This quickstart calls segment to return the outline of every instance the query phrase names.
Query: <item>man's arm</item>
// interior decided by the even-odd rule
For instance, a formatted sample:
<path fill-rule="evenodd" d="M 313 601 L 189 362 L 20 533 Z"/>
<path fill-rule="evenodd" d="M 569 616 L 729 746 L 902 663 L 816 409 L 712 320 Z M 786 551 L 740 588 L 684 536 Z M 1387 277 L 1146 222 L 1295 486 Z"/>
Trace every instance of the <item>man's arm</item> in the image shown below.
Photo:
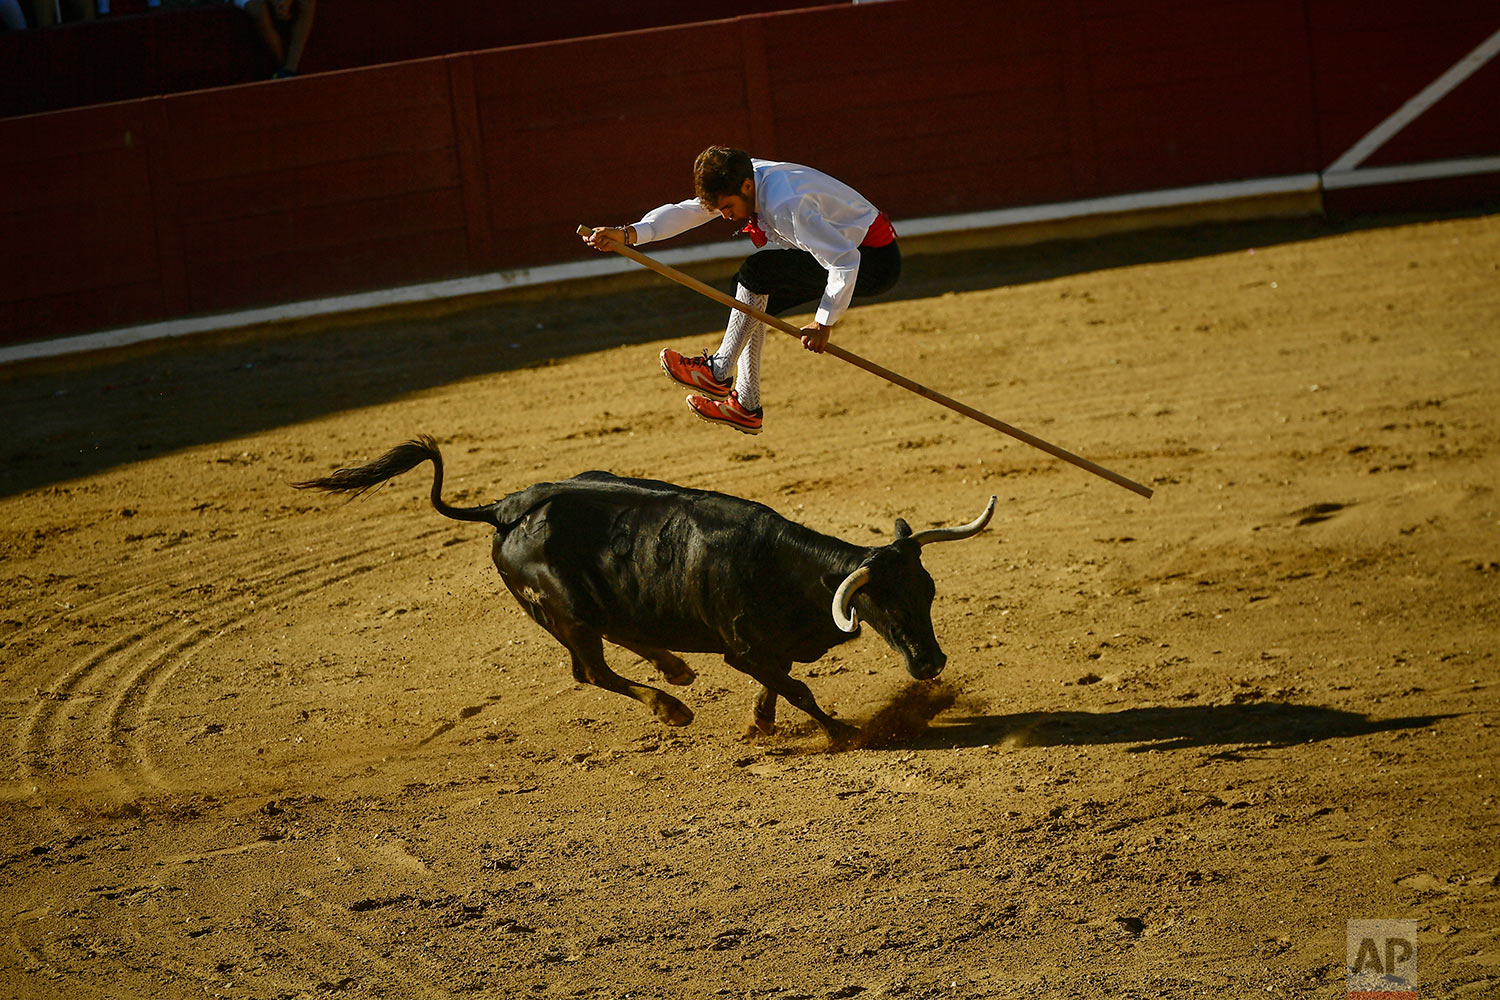
<path fill-rule="evenodd" d="M 718 217 L 718 213 L 704 208 L 695 198 L 685 201 L 661 206 L 649 212 L 638 222 L 622 227 L 599 227 L 583 238 L 585 243 L 601 251 L 611 251 L 610 239 L 632 245 L 667 239 L 680 234 Z"/>
<path fill-rule="evenodd" d="M 821 353 L 829 340 L 831 329 L 849 307 L 857 281 L 861 258 L 859 248 L 830 224 L 805 201 L 794 219 L 794 231 L 798 244 L 812 255 L 828 271 L 828 280 L 813 322 L 804 326 L 802 341 L 806 349 Z"/>

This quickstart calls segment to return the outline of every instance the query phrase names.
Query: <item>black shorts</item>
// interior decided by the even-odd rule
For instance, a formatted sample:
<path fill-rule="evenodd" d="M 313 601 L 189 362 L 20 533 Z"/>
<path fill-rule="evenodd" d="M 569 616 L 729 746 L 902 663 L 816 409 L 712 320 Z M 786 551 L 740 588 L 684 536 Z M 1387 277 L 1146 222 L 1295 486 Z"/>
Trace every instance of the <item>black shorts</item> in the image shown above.
<path fill-rule="evenodd" d="M 738 270 L 737 281 L 752 293 L 769 295 L 766 312 L 778 316 L 800 305 L 821 300 L 828 282 L 828 272 L 811 254 L 801 250 L 769 249 L 752 253 Z M 883 247 L 860 247 L 861 262 L 854 292 L 855 299 L 878 295 L 893 287 L 901 274 L 901 256 L 897 240 Z"/>

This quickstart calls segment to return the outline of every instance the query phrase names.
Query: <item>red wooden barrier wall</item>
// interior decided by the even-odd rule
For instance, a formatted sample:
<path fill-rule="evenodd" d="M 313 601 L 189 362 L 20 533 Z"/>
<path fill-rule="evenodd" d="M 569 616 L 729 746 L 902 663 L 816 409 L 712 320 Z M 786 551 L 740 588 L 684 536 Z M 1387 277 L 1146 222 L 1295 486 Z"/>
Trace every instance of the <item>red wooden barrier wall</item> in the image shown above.
<path fill-rule="evenodd" d="M 248 17 L 227 4 L 221 7 L 166 11 L 153 15 L 126 16 L 36 30 L 0 33 L 0 117 L 30 114 L 197 88 L 227 85 L 261 78 L 262 57 Z"/>
<path fill-rule="evenodd" d="M 849 180 L 899 220 L 1319 171 L 1500 26 L 1500 10 L 1476 0 L 1456 0 L 1442 18 L 1411 0 L 1369 8 L 1350 0 L 1017 0 L 1000 6 L 947 0 L 894 0 L 879 4 L 812 9 L 459 55 L 0 121 L 0 324 L 8 341 L 587 257 L 572 232 L 577 223 L 620 223 L 665 200 L 689 196 L 691 156 L 712 140 L 742 145 L 757 154 L 813 163 Z M 1500 153 L 1495 72 L 1488 66 L 1376 152 L 1380 165 Z M 698 239 L 723 239 L 728 227 L 708 225 Z M 1395 185 L 1404 199 L 1424 186 Z"/>
<path fill-rule="evenodd" d="M 263 80 L 273 71 L 248 17 L 226 2 L 220 5 L 111 17 L 39 30 L 0 33 L 0 118 Z M 475 50 L 696 22 L 849 0 L 655 0 L 649 3 L 622 3 L 615 0 L 550 0 L 544 3 L 505 3 L 489 0 L 320 0 L 302 70 L 310 74 Z"/>
<path fill-rule="evenodd" d="M 161 158 L 183 265 L 184 312 L 216 311 L 269 300 L 309 298 L 344 289 L 365 288 L 444 277 L 471 270 L 447 60 L 437 59 L 396 64 L 381 70 L 331 74 L 291 86 L 264 85 L 190 94 L 162 100 L 167 128 Z"/>
<path fill-rule="evenodd" d="M 1309 34 L 1316 73 L 1314 98 L 1321 138 L 1321 163 L 1326 167 L 1500 29 L 1500 5 L 1490 0 L 1447 0 L 1439 6 L 1422 0 L 1392 0 L 1375 6 L 1355 0 L 1318 0 L 1309 4 Z M 1469 157 L 1496 157 L 1500 152 L 1500 58 L 1493 58 L 1377 149 L 1361 165 L 1375 167 L 1423 164 Z M 1488 171 L 1429 181 L 1331 188 L 1324 193 L 1328 209 L 1346 212 L 1418 209 L 1472 204 L 1500 195 L 1500 172 Z"/>
<path fill-rule="evenodd" d="M 0 328 L 9 340 L 77 331 L 167 315 L 155 228 L 163 205 L 153 195 L 151 150 L 153 138 L 161 135 L 160 109 L 138 102 L 0 122 L 0 246 L 6 249 L 0 265 Z"/>
<path fill-rule="evenodd" d="M 1316 96 L 1325 160 L 1331 161 L 1500 28 L 1500 5 L 1490 0 L 1445 0 L 1438 11 L 1426 0 L 1389 0 L 1376 6 L 1357 0 L 1319 0 L 1309 8 L 1309 31 L 1317 67 Z M 1500 60 L 1493 60 L 1476 76 L 1405 129 L 1372 157 L 1372 163 L 1406 163 L 1494 153 L 1500 148 L 1500 89 Z"/>

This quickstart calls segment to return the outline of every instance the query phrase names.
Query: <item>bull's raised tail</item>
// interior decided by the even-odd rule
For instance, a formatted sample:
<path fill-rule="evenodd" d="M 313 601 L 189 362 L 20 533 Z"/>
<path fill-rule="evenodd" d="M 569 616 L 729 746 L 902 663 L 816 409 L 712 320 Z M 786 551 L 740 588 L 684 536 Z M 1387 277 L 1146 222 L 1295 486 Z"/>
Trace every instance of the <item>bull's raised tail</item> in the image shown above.
<path fill-rule="evenodd" d="M 435 509 L 444 516 L 452 519 L 495 524 L 491 506 L 457 508 L 446 503 L 441 496 L 444 468 L 441 453 L 434 439 L 428 435 L 422 435 L 392 449 L 373 461 L 360 467 L 340 469 L 326 477 L 291 484 L 297 489 L 314 489 L 330 493 L 342 493 L 357 496 L 411 469 L 422 462 L 430 460 L 435 468 L 430 500 Z"/>

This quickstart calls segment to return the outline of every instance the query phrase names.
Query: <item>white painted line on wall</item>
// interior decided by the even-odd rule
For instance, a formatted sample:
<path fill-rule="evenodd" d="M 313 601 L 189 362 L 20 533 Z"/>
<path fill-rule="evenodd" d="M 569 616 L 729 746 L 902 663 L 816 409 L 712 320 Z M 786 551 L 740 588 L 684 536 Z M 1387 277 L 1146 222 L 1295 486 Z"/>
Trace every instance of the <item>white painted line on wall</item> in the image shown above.
<path fill-rule="evenodd" d="M 32 343 L 0 348 L 0 364 L 127 346 L 150 341 L 328 315 L 459 298 L 557 282 L 602 277 L 635 269 L 637 265 L 622 257 L 601 255 L 596 259 L 482 274 L 468 277 L 281 304 L 229 313 L 193 316 Z M 669 251 L 657 255 L 662 261 L 679 264 L 730 257 L 743 250 L 728 242 Z"/>
<path fill-rule="evenodd" d="M 591 259 L 297 302 L 231 313 L 183 318 L 0 348 L 0 365 L 134 345 L 150 341 L 390 306 L 434 302 L 556 282 L 602 277 L 637 269 L 637 265 L 620 256 L 591 253 Z M 935 235 L 1162 208 L 1204 204 L 1277 194 L 1317 192 L 1318 174 L 1303 174 L 1129 194 L 976 213 L 897 221 L 902 236 Z M 744 241 L 727 241 L 652 253 L 661 262 L 676 266 L 742 257 L 748 251 Z"/>
<path fill-rule="evenodd" d="M 1357 142 L 1327 168 L 1327 173 L 1346 173 L 1352 171 L 1390 139 L 1440 100 L 1500 52 L 1500 30 L 1498 30 L 1476 48 L 1411 99 Z"/>
<path fill-rule="evenodd" d="M 1335 172 L 1331 171 L 1323 175 L 1323 187 L 1329 190 L 1348 189 L 1375 185 L 1476 175 L 1500 171 L 1500 157 L 1478 157 Z"/>
<path fill-rule="evenodd" d="M 986 229 L 1040 222 L 1122 213 L 1158 208 L 1183 206 L 1286 193 L 1315 192 L 1320 184 L 1317 173 L 1286 176 L 1144 192 L 1082 200 L 906 221 L 898 220 L 898 234 L 913 236 Z"/>

